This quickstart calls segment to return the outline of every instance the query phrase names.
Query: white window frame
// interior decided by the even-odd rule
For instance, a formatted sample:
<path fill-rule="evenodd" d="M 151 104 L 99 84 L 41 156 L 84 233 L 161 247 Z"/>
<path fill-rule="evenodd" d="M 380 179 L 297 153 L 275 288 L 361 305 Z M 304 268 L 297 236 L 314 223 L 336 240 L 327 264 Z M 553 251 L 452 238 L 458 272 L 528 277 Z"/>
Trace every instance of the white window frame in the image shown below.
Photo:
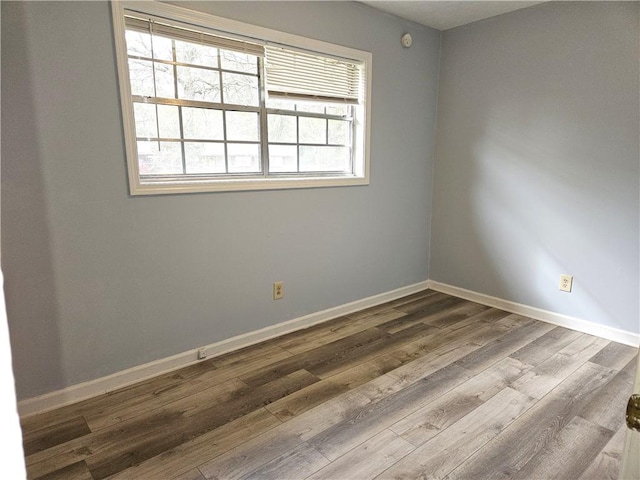
<path fill-rule="evenodd" d="M 180 7 L 154 2 L 112 1 L 112 16 L 125 143 L 130 195 L 146 195 L 224 191 L 280 189 L 362 185 L 369 185 L 370 159 L 370 137 L 372 53 L 219 17 Z M 165 181 L 146 182 L 141 180 L 138 161 L 134 115 L 129 75 L 125 34 L 124 10 L 131 10 L 196 26 L 206 31 L 223 32 L 232 36 L 254 39 L 258 42 L 283 45 L 324 55 L 354 60 L 363 64 L 365 79 L 361 109 L 364 113 L 355 126 L 354 155 L 354 174 L 326 175 L 264 175 L 238 178 L 228 177 L 208 177 L 196 179 L 173 179 Z"/>

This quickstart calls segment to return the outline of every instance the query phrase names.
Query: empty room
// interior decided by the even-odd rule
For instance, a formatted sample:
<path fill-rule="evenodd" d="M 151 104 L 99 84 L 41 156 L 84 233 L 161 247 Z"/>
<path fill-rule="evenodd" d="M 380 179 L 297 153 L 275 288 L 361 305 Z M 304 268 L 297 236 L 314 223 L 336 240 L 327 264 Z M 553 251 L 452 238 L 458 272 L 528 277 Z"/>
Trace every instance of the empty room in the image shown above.
<path fill-rule="evenodd" d="M 3 445 L 2 478 L 43 480 L 418 479 L 631 479 L 640 477 L 640 390 L 638 351 L 640 338 L 640 2 L 330 1 L 1 1 L 1 252 L 5 315 L 0 321 Z"/>

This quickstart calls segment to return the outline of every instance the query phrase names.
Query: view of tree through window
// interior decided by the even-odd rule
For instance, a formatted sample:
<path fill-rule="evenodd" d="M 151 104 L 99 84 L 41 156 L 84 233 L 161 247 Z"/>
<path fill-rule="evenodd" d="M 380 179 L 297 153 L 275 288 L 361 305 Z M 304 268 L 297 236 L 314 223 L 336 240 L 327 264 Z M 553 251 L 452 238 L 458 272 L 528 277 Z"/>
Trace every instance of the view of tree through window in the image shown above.
<path fill-rule="evenodd" d="M 141 175 L 163 175 L 253 173 L 261 171 L 260 150 L 258 57 L 252 55 L 174 39 L 134 30 L 127 30 L 126 35 L 138 150 L 139 168 Z M 254 107 L 236 111 L 233 106 Z M 174 104 L 174 100 L 191 101 Z"/>

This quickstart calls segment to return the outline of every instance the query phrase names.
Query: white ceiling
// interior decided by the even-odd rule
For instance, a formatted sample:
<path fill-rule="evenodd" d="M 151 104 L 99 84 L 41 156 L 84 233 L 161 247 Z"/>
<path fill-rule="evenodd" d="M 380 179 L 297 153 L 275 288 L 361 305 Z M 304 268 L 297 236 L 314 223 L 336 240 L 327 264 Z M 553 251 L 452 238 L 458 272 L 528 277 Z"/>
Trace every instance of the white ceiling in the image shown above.
<path fill-rule="evenodd" d="M 360 2 L 372 7 L 422 24 L 440 30 L 445 30 L 480 20 L 538 4 L 543 1 L 488 1 L 482 0 L 460 1 L 379 1 L 375 0 Z"/>

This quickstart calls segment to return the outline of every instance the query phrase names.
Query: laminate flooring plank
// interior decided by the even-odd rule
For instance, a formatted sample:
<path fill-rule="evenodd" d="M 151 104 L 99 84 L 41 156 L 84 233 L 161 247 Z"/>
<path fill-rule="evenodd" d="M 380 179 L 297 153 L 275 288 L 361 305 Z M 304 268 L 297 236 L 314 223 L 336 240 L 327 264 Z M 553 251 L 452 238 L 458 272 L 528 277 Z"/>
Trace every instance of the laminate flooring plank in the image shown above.
<path fill-rule="evenodd" d="M 282 455 L 321 432 L 349 417 L 362 406 L 385 397 L 396 391 L 397 383 L 394 379 L 386 376 L 381 376 L 353 390 L 332 399 L 245 443 L 240 445 L 220 456 L 199 466 L 200 471 L 204 474 L 206 478 L 227 479 L 240 478 L 272 460 Z"/>
<path fill-rule="evenodd" d="M 356 355 L 344 356 L 340 358 L 333 358 L 328 361 L 309 367 L 309 371 L 321 378 L 329 378 L 339 373 L 379 357 L 383 356 L 411 343 L 418 342 L 422 339 L 436 338 L 439 335 L 437 329 L 428 325 L 418 324 L 401 331 L 395 334 L 390 338 L 376 345 L 371 345 L 367 348 L 362 348 Z"/>
<path fill-rule="evenodd" d="M 458 358 L 470 350 L 479 348 L 479 345 L 459 346 L 452 348 L 435 348 L 441 343 L 438 339 L 439 334 L 437 333 L 432 336 L 424 337 L 418 340 L 401 346 L 395 349 L 326 378 L 332 381 L 347 385 L 352 389 L 391 372 L 397 380 L 396 370 L 403 367 L 413 372 L 414 368 L 411 363 L 426 356 L 432 367 L 430 371 L 421 371 L 420 378 L 446 366 L 446 360 L 437 360 L 440 355 L 445 355 L 455 350 L 454 355 Z M 407 385 L 413 382 L 405 380 L 403 384 Z"/>
<path fill-rule="evenodd" d="M 183 474 L 177 476 L 172 479 L 173 480 L 206 480 L 205 478 L 196 467 L 193 469 Z"/>
<path fill-rule="evenodd" d="M 332 329 L 313 331 L 308 331 L 305 329 L 298 335 L 292 338 L 278 342 L 278 346 L 294 355 L 305 352 L 334 341 L 344 337 L 331 330 Z"/>
<path fill-rule="evenodd" d="M 292 356 L 288 351 L 275 347 L 265 347 L 261 345 L 257 345 L 250 348 L 225 354 L 219 357 L 212 358 L 167 374 L 158 376 L 96 397 L 50 411 L 22 418 L 21 423 L 23 430 L 28 431 L 42 428 L 63 422 L 79 416 L 90 417 L 89 426 L 97 429 L 110 424 L 102 425 L 98 417 L 120 409 L 132 408 L 151 399 L 168 394 L 176 386 L 188 380 L 193 380 L 209 375 L 216 375 L 220 384 L 241 374 L 254 369 L 257 365 L 264 366 L 270 362 Z"/>
<path fill-rule="evenodd" d="M 199 469 L 207 479 L 232 480 L 241 478 L 274 459 L 292 450 L 318 433 L 343 420 L 354 410 L 372 401 L 371 396 L 376 396 L 375 390 L 386 391 L 385 382 L 389 383 L 390 379 L 381 377 L 369 383 L 332 399 L 240 445 L 217 457 L 198 466 Z M 365 388 L 369 389 L 369 396 L 361 393 Z"/>
<path fill-rule="evenodd" d="M 384 430 L 378 434 L 329 464 L 306 479 L 308 480 L 371 479 L 385 470 L 415 449 L 415 447 L 389 430 Z"/>
<path fill-rule="evenodd" d="M 510 355 L 510 357 L 533 366 L 536 366 L 546 360 L 551 356 L 583 335 L 582 333 L 561 327 L 556 327 L 540 337 Z"/>
<path fill-rule="evenodd" d="M 379 374 L 385 374 L 401 367 L 406 367 L 392 373 L 397 377 L 403 376 L 407 383 L 411 383 L 411 377 L 417 373 L 417 377 L 412 378 L 416 380 L 444 366 L 443 361 L 454 357 L 458 359 L 470 352 L 479 348 L 486 343 L 504 334 L 507 328 L 500 325 L 489 326 L 481 323 L 482 327 L 478 327 L 475 317 L 471 316 L 454 325 L 450 325 L 436 333 L 421 338 L 382 355 L 364 364 L 362 368 L 376 367 Z M 438 367 L 420 371 L 420 368 L 426 368 L 427 364 L 432 367 Z M 427 356 L 417 365 L 411 363 Z M 443 355 L 447 355 L 439 361 L 434 360 Z M 377 370 L 372 369 L 371 375 Z"/>
<path fill-rule="evenodd" d="M 555 327 L 552 325 L 528 319 L 525 319 L 527 323 L 508 332 L 474 352 L 457 361 L 458 365 L 471 371 L 477 373 L 487 368 L 501 359 L 516 351 L 540 337 Z M 509 316 L 504 318 L 521 319 L 517 316 L 513 317 Z"/>
<path fill-rule="evenodd" d="M 429 297 L 436 295 L 443 295 L 442 293 L 431 289 L 425 289 L 425 290 L 388 302 L 388 305 L 393 308 L 407 304 L 424 298 Z"/>
<path fill-rule="evenodd" d="M 187 472 L 195 466 L 215 458 L 281 424 L 281 422 L 266 410 L 262 408 L 195 438 L 176 447 L 165 451 L 158 455 L 109 477 L 109 480 L 121 480 L 142 479 L 165 480 L 177 475 Z"/>
<path fill-rule="evenodd" d="M 609 343 L 607 340 L 589 335 L 583 335 L 541 363 L 521 378 L 514 382 L 513 387 L 526 394 L 536 398 L 541 398 L 554 388 Z"/>
<path fill-rule="evenodd" d="M 528 461 L 550 444 L 559 433 L 586 405 L 600 388 L 606 388 L 606 384 L 612 379 L 616 371 L 587 362 L 551 392 L 537 403 L 500 434 L 485 445 L 482 450 L 472 456 L 448 475 L 447 479 L 504 479 L 509 478 L 522 468 Z"/>
<path fill-rule="evenodd" d="M 187 377 L 169 386 L 162 387 L 139 397 L 135 402 L 126 401 L 109 407 L 92 410 L 85 414 L 92 431 L 96 431 L 149 412 L 156 408 L 160 408 L 192 395 L 196 395 L 203 391 L 235 378 L 239 375 L 244 374 L 258 367 L 267 366 L 275 362 L 291 358 L 291 354 L 280 348 L 276 348 L 266 352 L 262 356 L 250 358 L 245 361 L 238 360 L 218 368 L 202 369 L 197 376 Z"/>
<path fill-rule="evenodd" d="M 280 420 L 284 422 L 328 400 L 349 390 L 350 388 L 348 384 L 336 382 L 331 379 L 324 379 L 289 395 L 273 402 L 265 407 L 270 412 Z"/>
<path fill-rule="evenodd" d="M 620 370 L 626 367 L 629 362 L 638 355 L 638 348 L 633 347 L 615 342 L 612 342 L 591 358 L 590 361 L 597 364 L 616 370 Z"/>
<path fill-rule="evenodd" d="M 468 371 L 454 365 L 451 365 L 435 372 L 413 384 L 399 390 L 384 398 L 366 405 L 353 411 L 349 417 L 318 434 L 308 441 L 310 445 L 332 461 L 402 418 L 432 401 L 439 396 L 469 379 L 471 375 Z"/>
<path fill-rule="evenodd" d="M 626 432 L 626 426 L 619 429 L 603 449 L 596 456 L 590 464 L 580 476 L 580 480 L 618 480 L 620 472 L 622 455 L 624 447 Z"/>
<path fill-rule="evenodd" d="M 551 442 L 511 478 L 515 480 L 528 480 L 534 478 L 565 479 L 569 480 L 579 478 L 590 462 L 606 445 L 615 433 L 579 417 L 574 417 Z M 575 447 L 579 445 L 579 450 Z"/>
<path fill-rule="evenodd" d="M 632 358 L 624 369 L 620 371 L 611 379 L 606 388 L 602 388 L 593 396 L 591 400 L 580 413 L 580 416 L 589 421 L 613 431 L 616 431 L 625 425 L 625 415 L 626 407 L 629 397 L 633 392 L 634 378 L 634 373 L 637 362 L 635 358 Z"/>
<path fill-rule="evenodd" d="M 376 346 L 382 343 L 384 339 L 389 338 L 388 334 L 376 328 L 370 328 L 325 345 L 262 368 L 255 369 L 247 374 L 238 376 L 241 380 L 251 386 L 258 386 L 298 370 L 307 369 L 314 365 L 342 358 L 348 358 L 357 354 L 356 352 L 373 344 Z"/>
<path fill-rule="evenodd" d="M 82 438 L 27 457 L 28 468 L 37 471 L 44 469 L 51 471 L 79 460 L 85 460 L 96 480 L 111 475 L 143 461 L 244 415 L 319 379 L 302 370 L 257 388 L 252 388 L 235 379 L 173 403 L 161 409 L 153 410 L 147 415 L 138 416 L 111 429 L 104 429 Z M 128 439 L 123 443 L 122 438 Z"/>
<path fill-rule="evenodd" d="M 418 448 L 381 474 L 375 479 L 406 479 L 427 478 L 440 479 L 444 477 L 466 459 L 472 455 L 490 440 L 495 437 L 531 406 L 535 400 L 510 388 L 505 388 L 482 405 Z"/>
<path fill-rule="evenodd" d="M 239 391 L 247 391 L 248 387 L 237 379 L 232 379 L 222 384 L 193 396 L 178 401 L 176 405 L 172 405 L 150 411 L 148 415 L 142 415 L 121 423 L 116 426 L 83 436 L 26 457 L 27 471 L 30 477 L 37 477 L 60 469 L 67 466 L 84 460 L 107 451 L 120 448 L 124 445 L 134 445 L 138 442 L 145 441 L 150 437 L 171 431 L 171 427 L 183 417 L 187 418 L 212 404 L 229 402 L 237 397 Z"/>
<path fill-rule="evenodd" d="M 76 417 L 67 421 L 35 430 L 27 430 L 23 432 L 23 445 L 25 457 L 38 452 L 83 436 L 92 432 L 83 417 Z"/>
<path fill-rule="evenodd" d="M 456 330 L 443 332 L 434 343 L 426 346 L 433 348 L 426 354 L 408 364 L 404 365 L 388 374 L 397 378 L 408 384 L 412 383 L 449 364 L 473 356 L 483 355 L 486 361 L 487 355 L 479 353 L 481 349 L 489 347 L 493 352 L 497 349 L 491 345 L 502 337 L 513 332 L 508 326 L 501 323 L 510 317 L 505 317 L 492 324 L 482 324 L 479 328 L 475 323 L 472 317 L 467 320 L 469 324 Z M 473 365 L 470 361 L 466 363 Z"/>
<path fill-rule="evenodd" d="M 423 322 L 434 327 L 442 329 L 471 317 L 475 317 L 477 321 L 482 321 L 479 315 L 492 309 L 486 306 L 470 302 L 468 302 L 452 310 L 435 313 L 423 319 Z M 392 333 L 392 330 L 386 329 Z"/>
<path fill-rule="evenodd" d="M 507 357 L 486 370 L 468 380 L 392 425 L 388 428 L 415 446 L 420 446 L 480 406 L 485 402 L 508 386 L 513 381 L 531 368 L 530 366 L 512 358 Z"/>
<path fill-rule="evenodd" d="M 266 378 L 271 378 L 288 371 L 295 367 L 304 368 L 321 378 L 328 378 L 393 350 L 403 345 L 425 336 L 436 335 L 436 329 L 426 325 L 417 325 L 391 336 L 377 329 L 370 329 L 365 332 L 360 332 L 345 340 L 352 339 L 348 341 L 337 341 L 306 353 L 304 357 L 296 357 L 286 360 L 267 369 L 261 369 L 247 376 L 239 377 L 251 385 L 258 385 Z"/>
<path fill-rule="evenodd" d="M 391 310 L 398 306 L 404 305 L 412 302 L 436 295 L 444 295 L 432 290 L 427 289 L 389 302 L 370 307 L 353 313 L 347 314 L 346 317 L 352 320 L 357 320 Z"/>
<path fill-rule="evenodd" d="M 425 290 L 408 296 L 400 298 L 393 301 L 370 307 L 345 315 L 346 318 L 352 321 L 357 321 L 369 317 L 382 314 L 389 311 L 394 310 L 397 305 L 402 305 L 437 294 L 432 290 Z"/>
<path fill-rule="evenodd" d="M 301 370 L 259 387 L 236 391 L 230 400 L 191 412 L 189 416 L 180 416 L 174 419 L 171 424 L 147 433 L 144 438 L 139 438 L 135 441 L 112 445 L 110 449 L 101 452 L 86 459 L 87 464 L 96 480 L 102 479 L 177 446 L 245 415 L 265 405 L 318 381 L 318 378 L 303 370 Z"/>
<path fill-rule="evenodd" d="M 432 316 L 439 315 L 445 312 L 452 312 L 457 308 L 466 304 L 470 303 L 465 300 L 454 297 L 448 297 L 441 300 L 414 308 L 409 308 L 405 306 L 398 307 L 395 309 L 406 313 L 407 315 L 398 319 L 397 324 L 401 324 L 403 320 L 406 322 L 417 320 L 425 320 Z M 394 324 L 389 325 L 393 326 Z"/>
<path fill-rule="evenodd" d="M 36 480 L 94 480 L 85 462 L 78 462 L 59 470 L 40 477 Z"/>
<path fill-rule="evenodd" d="M 272 403 L 266 407 L 271 412 L 281 420 L 285 421 L 306 411 L 334 396 L 362 385 L 418 358 L 428 353 L 430 349 L 420 344 L 412 343 L 403 345 L 389 352 L 376 357 L 323 379 L 319 382 Z"/>
<path fill-rule="evenodd" d="M 331 462 L 306 443 L 302 443 L 291 451 L 272 460 L 243 478 L 247 480 L 267 480 L 271 479 L 276 480 L 294 480 L 303 479 L 310 474 L 316 472 Z"/>
<path fill-rule="evenodd" d="M 392 308 L 408 313 L 413 313 L 425 309 L 430 310 L 433 305 L 443 304 L 444 306 L 448 306 L 456 302 L 452 302 L 450 299 L 457 298 L 440 292 L 436 292 L 429 296 L 418 299 L 399 305 L 396 305 Z"/>
<path fill-rule="evenodd" d="M 375 327 L 406 316 L 408 315 L 401 311 L 391 309 L 380 312 L 355 320 L 349 322 L 345 322 L 332 328 L 333 332 L 341 337 L 345 337 L 368 328 Z"/>
<path fill-rule="evenodd" d="M 293 354 L 299 354 L 344 338 L 353 334 L 406 315 L 405 313 L 391 309 L 387 309 L 380 312 L 363 316 L 358 319 L 352 319 L 347 316 L 294 332 L 283 337 L 271 340 L 273 343 Z"/>
<path fill-rule="evenodd" d="M 494 323 L 506 318 L 514 316 L 509 312 L 495 308 L 490 307 L 486 307 L 477 313 L 471 316 L 478 322 L 489 323 Z M 477 306 L 484 307 L 483 305 L 471 303 L 472 306 L 479 307 Z M 434 326 L 441 326 L 437 323 L 434 323 Z"/>
<path fill-rule="evenodd" d="M 321 378 L 327 378 L 331 376 L 394 350 L 405 344 L 411 343 L 421 338 L 433 337 L 437 335 L 439 331 L 435 328 L 424 324 L 417 324 L 383 339 L 377 342 L 372 342 L 357 349 L 349 354 L 341 352 L 325 359 L 311 364 L 304 364 L 307 370 Z"/>
<path fill-rule="evenodd" d="M 427 312 L 419 311 L 411 313 L 403 313 L 395 318 L 391 318 L 387 321 L 376 325 L 380 328 L 392 334 L 400 332 L 417 324 L 430 324 L 430 320 L 435 317 L 440 318 L 453 314 L 461 306 L 460 301 L 453 306 L 448 308 L 440 309 L 434 312 Z M 461 304 L 466 307 L 467 303 L 466 302 Z M 466 315 L 465 318 L 470 315 Z"/>

